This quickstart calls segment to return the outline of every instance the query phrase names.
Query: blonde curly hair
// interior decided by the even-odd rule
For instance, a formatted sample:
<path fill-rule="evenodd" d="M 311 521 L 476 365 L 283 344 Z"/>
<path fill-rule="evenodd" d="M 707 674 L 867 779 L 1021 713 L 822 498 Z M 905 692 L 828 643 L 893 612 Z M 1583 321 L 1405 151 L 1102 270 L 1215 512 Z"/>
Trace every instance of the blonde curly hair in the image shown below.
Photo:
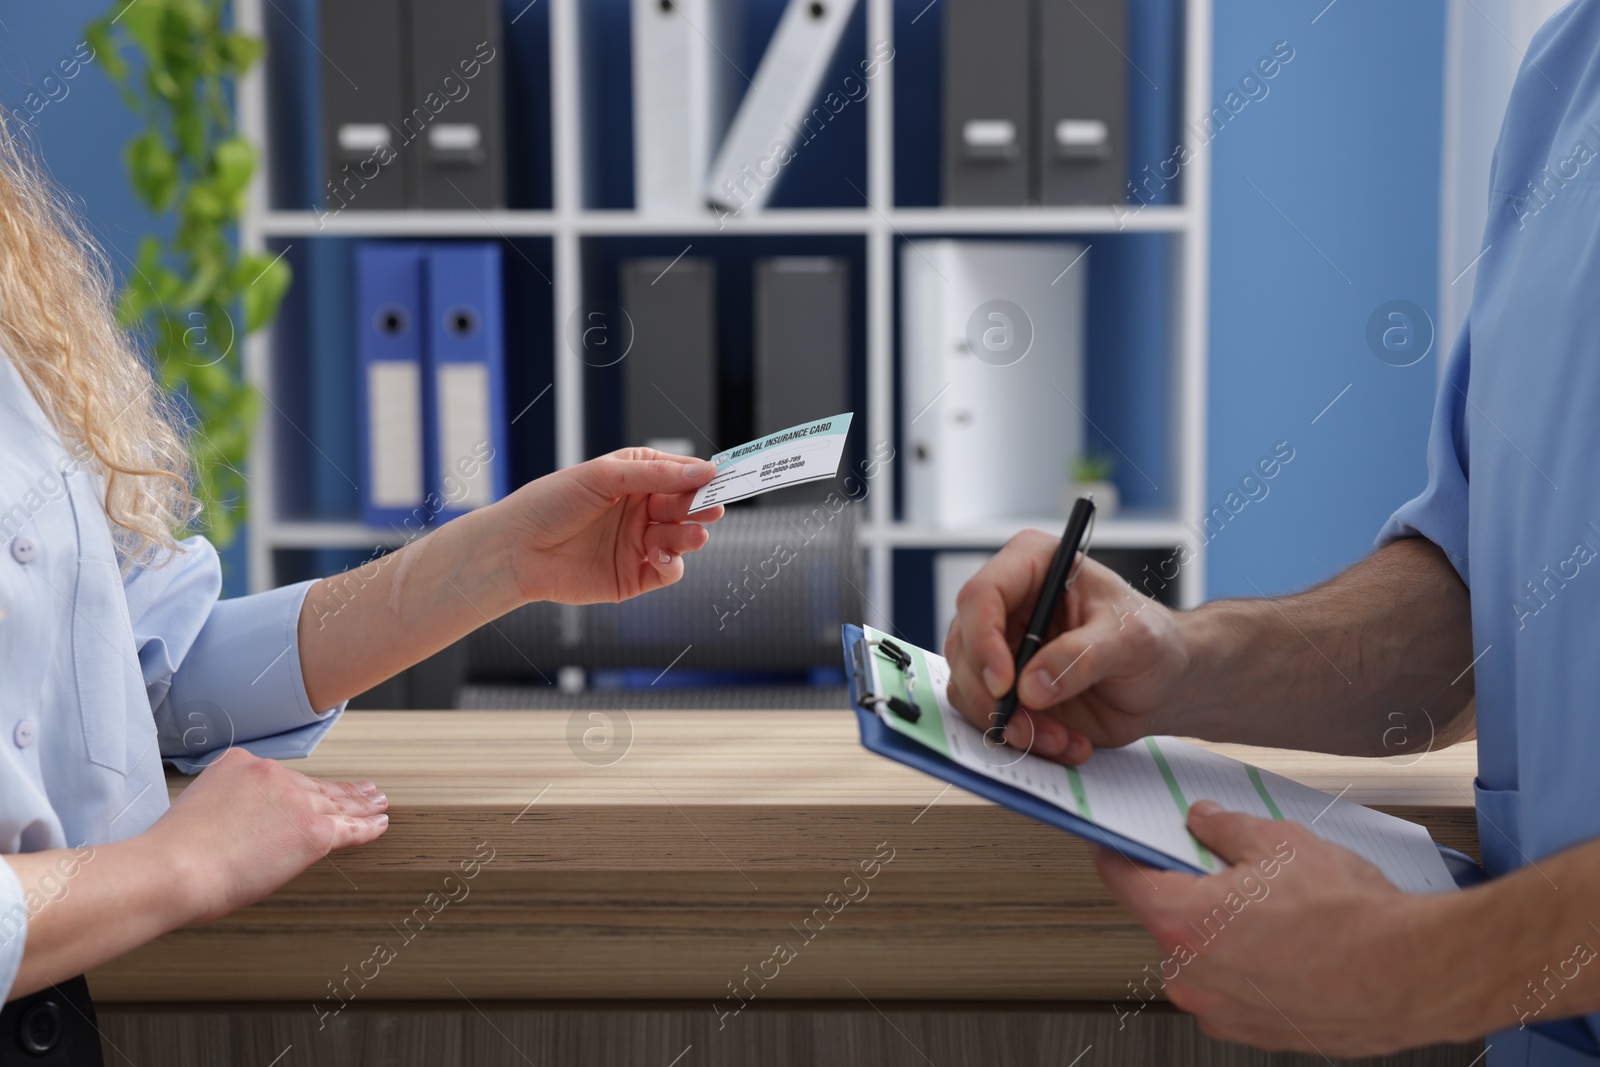
<path fill-rule="evenodd" d="M 190 463 L 175 405 L 154 379 L 134 340 L 115 318 L 115 284 L 105 256 L 63 194 L 46 176 L 12 127 L 13 118 L 0 109 L 0 344 L 69 449 L 106 480 L 104 506 L 124 565 L 159 562 L 176 549 L 175 533 L 193 521 L 197 509 L 189 487 Z"/>

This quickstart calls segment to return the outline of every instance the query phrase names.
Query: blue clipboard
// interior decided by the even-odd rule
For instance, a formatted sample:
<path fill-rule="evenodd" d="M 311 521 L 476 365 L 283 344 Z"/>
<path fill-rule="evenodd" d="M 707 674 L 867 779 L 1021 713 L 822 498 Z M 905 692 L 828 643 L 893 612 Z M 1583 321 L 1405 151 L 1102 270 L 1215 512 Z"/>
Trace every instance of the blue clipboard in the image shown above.
<path fill-rule="evenodd" d="M 1014 787 L 996 781 L 960 765 L 886 726 L 873 708 L 861 702 L 868 682 L 858 676 L 855 647 L 866 639 L 862 628 L 847 624 L 842 627 L 845 667 L 849 682 L 852 706 L 857 715 L 862 743 L 868 750 L 929 774 L 1024 815 L 1095 843 L 1113 848 L 1129 858 L 1159 869 L 1203 874 L 1207 872 L 1088 821 Z M 1435 844 L 1458 885 L 1465 889 L 1488 879 L 1479 865 L 1462 852 Z"/>
<path fill-rule="evenodd" d="M 866 639 L 861 627 L 846 624 L 842 628 L 845 662 L 853 709 L 857 715 L 862 744 L 870 751 L 943 780 L 1028 817 L 1115 850 L 1130 859 L 1160 869 L 1205 874 L 1201 868 L 1176 859 L 1122 835 L 1112 832 L 1021 790 L 989 778 L 960 765 L 885 725 L 875 709 L 861 702 L 868 682 L 857 674 L 855 648 Z"/>
<path fill-rule="evenodd" d="M 1207 872 L 1095 824 L 1011 786 L 993 780 L 960 765 L 885 725 L 875 709 L 863 703 L 868 681 L 860 676 L 856 651 L 866 638 L 860 626 L 842 625 L 842 641 L 852 707 L 857 717 L 862 745 L 870 751 L 943 780 L 1011 810 L 1094 843 L 1114 849 L 1126 857 L 1155 868 L 1203 875 Z M 1573 1018 L 1532 1025 L 1528 1028 L 1577 1051 L 1600 1057 L 1600 1046 L 1583 1018 Z M 1463 889 L 1489 880 L 1484 870 L 1467 855 L 1436 843 L 1449 871 Z M 870 653 L 863 650 L 859 663 L 865 664 Z"/>

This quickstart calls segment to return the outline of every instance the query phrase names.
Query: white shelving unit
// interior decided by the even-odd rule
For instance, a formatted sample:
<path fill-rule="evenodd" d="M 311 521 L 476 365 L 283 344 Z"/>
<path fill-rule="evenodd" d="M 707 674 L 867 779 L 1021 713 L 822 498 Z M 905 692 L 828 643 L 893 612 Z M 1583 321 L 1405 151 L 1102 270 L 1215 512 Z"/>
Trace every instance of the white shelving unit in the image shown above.
<path fill-rule="evenodd" d="M 715 235 L 740 236 L 805 234 L 862 235 L 881 225 L 906 236 L 961 233 L 1004 234 L 1037 233 L 1186 232 L 1190 218 L 1187 206 L 1154 206 L 1126 214 L 1119 225 L 1116 213 L 1101 206 L 1044 208 L 886 208 L 881 215 L 866 209 L 775 209 L 744 216 L 730 216 L 719 222 L 715 215 L 681 218 L 646 216 L 622 210 L 579 210 L 571 226 L 582 236 Z M 553 236 L 562 231 L 562 217 L 553 211 L 503 210 L 487 211 L 348 211 L 322 219 L 312 211 L 268 211 L 262 217 L 263 232 L 272 237 L 316 236 L 473 236 L 480 237 Z"/>
<path fill-rule="evenodd" d="M 893 439 L 895 242 L 900 238 L 928 234 L 1075 234 L 1157 231 L 1175 236 L 1174 282 L 1170 291 L 1171 463 L 1177 482 L 1174 511 L 1156 516 L 1120 515 L 1097 524 L 1096 547 L 1188 548 L 1194 559 L 1179 570 L 1179 602 L 1193 606 L 1203 594 L 1209 161 L 1204 148 L 1183 170 L 1184 203 L 1118 212 L 1108 207 L 1004 208 L 905 208 L 893 206 L 893 64 L 868 97 L 867 209 L 774 210 L 737 217 L 657 218 L 626 211 L 590 209 L 584 202 L 579 0 L 549 0 L 552 94 L 553 210 L 346 212 L 335 215 L 269 209 L 265 164 L 259 170 L 240 238 L 252 250 L 319 236 L 548 237 L 553 245 L 554 384 L 557 465 L 578 464 L 584 457 L 583 363 L 563 338 L 563 325 L 582 302 L 582 242 L 589 237 L 668 235 L 844 235 L 864 238 L 866 247 L 867 395 L 864 418 L 868 443 Z M 403 541 L 396 532 L 349 522 L 306 522 L 279 515 L 273 419 L 263 417 L 255 437 L 251 470 L 250 586 L 256 590 L 274 585 L 273 552 L 280 549 L 369 548 Z M 1023 527 L 1056 530 L 1062 521 L 1056 515 L 959 531 L 921 529 L 894 520 L 893 465 L 875 477 L 861 529 L 869 567 L 869 621 L 886 627 L 892 599 L 892 554 L 897 548 L 998 547 Z M 1185 0 L 1181 118 L 1202 122 L 1210 100 L 1212 0 Z M 238 97 L 241 130 L 263 153 L 269 152 L 265 71 L 259 68 L 242 83 Z M 267 330 L 247 343 L 246 372 L 271 401 L 274 341 Z M 893 41 L 893 0 L 866 0 L 868 41 Z M 262 33 L 264 0 L 236 0 L 236 22 L 244 32 Z"/>

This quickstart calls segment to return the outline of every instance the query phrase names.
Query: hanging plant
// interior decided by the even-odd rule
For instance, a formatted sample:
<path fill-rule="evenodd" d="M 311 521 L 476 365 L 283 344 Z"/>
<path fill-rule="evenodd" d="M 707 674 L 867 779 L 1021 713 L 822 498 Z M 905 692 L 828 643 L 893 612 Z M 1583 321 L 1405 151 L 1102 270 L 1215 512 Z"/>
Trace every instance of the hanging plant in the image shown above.
<path fill-rule="evenodd" d="M 283 260 L 238 250 L 237 225 L 246 208 L 246 191 L 258 165 L 255 149 L 236 134 L 231 96 L 236 80 L 262 58 L 264 42 L 228 28 L 223 15 L 228 0 L 115 0 L 109 13 L 87 26 L 87 38 L 101 64 L 145 127 L 125 148 L 124 158 L 134 192 L 153 214 L 172 221 L 168 234 L 143 236 L 119 302 L 122 321 L 148 336 L 160 382 L 188 407 L 196 492 L 208 536 L 220 546 L 231 543 L 246 512 L 243 469 L 261 397 L 244 378 L 243 339 L 272 322 L 292 277 Z"/>

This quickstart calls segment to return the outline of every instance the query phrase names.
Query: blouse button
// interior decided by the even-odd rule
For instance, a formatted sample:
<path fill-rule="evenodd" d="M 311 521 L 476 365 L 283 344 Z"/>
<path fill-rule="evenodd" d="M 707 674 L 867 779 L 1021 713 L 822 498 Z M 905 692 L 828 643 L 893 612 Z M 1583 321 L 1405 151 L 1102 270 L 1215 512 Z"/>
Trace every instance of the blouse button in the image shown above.
<path fill-rule="evenodd" d="M 15 538 L 11 545 L 11 554 L 18 563 L 25 564 L 31 563 L 38 555 L 38 542 L 30 536 L 23 535 Z"/>
<path fill-rule="evenodd" d="M 27 748 L 36 738 L 36 728 L 34 722 L 30 719 L 23 719 L 16 724 L 13 734 L 14 743 L 19 748 Z"/>

